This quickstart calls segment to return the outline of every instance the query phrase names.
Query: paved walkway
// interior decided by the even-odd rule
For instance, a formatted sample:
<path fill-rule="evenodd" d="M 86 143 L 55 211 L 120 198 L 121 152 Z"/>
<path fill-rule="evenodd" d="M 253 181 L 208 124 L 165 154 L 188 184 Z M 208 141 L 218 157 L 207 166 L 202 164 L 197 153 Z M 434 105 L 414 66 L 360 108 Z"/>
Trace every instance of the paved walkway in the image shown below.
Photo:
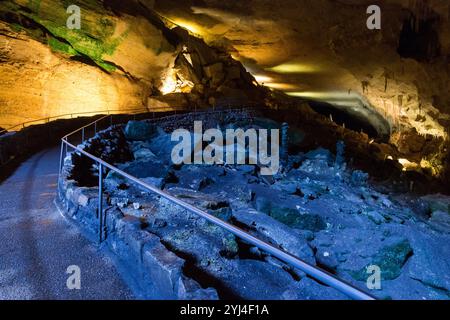
<path fill-rule="evenodd" d="M 54 148 L 38 153 L 25 162 L 6 180 L 0 184 L 0 299 L 129 299 L 134 297 L 131 292 L 121 279 L 112 262 L 97 246 L 83 237 L 78 230 L 61 216 L 53 202 L 56 194 L 57 173 L 59 160 L 59 148 Z M 66 271 L 70 265 L 77 265 L 81 270 L 81 290 L 68 290 L 66 283 L 69 276 Z"/>

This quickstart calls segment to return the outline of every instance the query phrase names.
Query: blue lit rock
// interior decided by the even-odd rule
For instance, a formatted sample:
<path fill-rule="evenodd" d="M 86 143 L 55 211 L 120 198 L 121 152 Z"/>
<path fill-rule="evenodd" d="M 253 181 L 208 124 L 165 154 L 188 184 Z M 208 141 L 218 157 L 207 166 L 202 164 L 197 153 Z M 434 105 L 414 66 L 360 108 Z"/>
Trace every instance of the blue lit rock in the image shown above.
<path fill-rule="evenodd" d="M 144 121 L 129 121 L 125 128 L 125 135 L 128 140 L 133 141 L 147 141 L 151 139 L 154 135 L 156 132 L 156 128 L 154 125 Z"/>

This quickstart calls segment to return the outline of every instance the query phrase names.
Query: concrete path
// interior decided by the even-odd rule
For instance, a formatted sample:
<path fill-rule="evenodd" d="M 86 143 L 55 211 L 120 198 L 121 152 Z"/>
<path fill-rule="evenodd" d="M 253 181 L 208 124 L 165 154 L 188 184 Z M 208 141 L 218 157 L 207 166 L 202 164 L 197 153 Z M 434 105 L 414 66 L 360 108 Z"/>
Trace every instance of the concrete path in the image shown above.
<path fill-rule="evenodd" d="M 59 159 L 59 148 L 54 148 L 38 153 L 25 162 L 6 180 L 0 184 L 0 299 L 130 299 L 134 296 L 124 283 L 113 265 L 112 260 L 93 243 L 84 238 L 79 231 L 61 216 L 53 201 L 56 194 L 57 175 Z M 66 283 L 70 275 L 66 273 L 67 267 L 77 265 L 81 271 L 81 290 L 69 290 Z"/>

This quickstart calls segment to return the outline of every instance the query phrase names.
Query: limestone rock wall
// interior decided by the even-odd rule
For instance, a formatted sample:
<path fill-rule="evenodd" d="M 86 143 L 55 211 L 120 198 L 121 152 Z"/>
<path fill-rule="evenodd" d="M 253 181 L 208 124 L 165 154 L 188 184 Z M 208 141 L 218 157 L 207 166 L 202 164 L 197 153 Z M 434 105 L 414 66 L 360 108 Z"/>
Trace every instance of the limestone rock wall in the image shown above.
<path fill-rule="evenodd" d="M 217 105 L 225 94 L 235 97 L 238 103 L 258 95 L 258 88 L 253 83 L 254 79 L 241 65 L 224 52 L 210 47 L 202 41 L 152 12 L 152 2 L 128 1 L 91 1 L 83 0 L 70 2 L 54 0 L 31 1 L 10 0 L 0 2 L 0 126 L 6 127 L 29 120 L 71 113 L 135 109 L 167 111 L 178 107 L 187 108 L 193 104 L 203 107 Z M 81 29 L 71 29 L 67 27 L 67 21 L 71 14 L 66 11 L 71 3 L 80 7 Z"/>
<path fill-rule="evenodd" d="M 450 4 L 445 0 L 385 0 L 376 2 L 381 8 L 381 30 L 369 30 L 366 26 L 368 15 L 365 10 L 375 2 L 368 0 L 289 0 L 276 2 L 263 0 L 237 1 L 228 2 L 213 0 L 206 0 L 201 4 L 195 1 L 185 1 L 181 4 L 174 0 L 155 0 L 155 10 L 167 18 L 201 35 L 210 43 L 224 47 L 251 70 L 259 82 L 270 88 L 281 90 L 295 97 L 325 101 L 349 113 L 364 116 L 377 128 L 378 122 L 374 115 L 378 114 L 388 121 L 392 135 L 390 141 L 401 149 L 401 156 L 421 166 L 437 171 L 442 171 L 443 157 L 448 150 L 448 133 L 450 126 L 450 72 L 448 59 L 450 54 L 449 18 Z M 409 150 L 402 141 L 412 141 L 413 147 Z M 374 112 L 367 113 L 368 108 Z"/>

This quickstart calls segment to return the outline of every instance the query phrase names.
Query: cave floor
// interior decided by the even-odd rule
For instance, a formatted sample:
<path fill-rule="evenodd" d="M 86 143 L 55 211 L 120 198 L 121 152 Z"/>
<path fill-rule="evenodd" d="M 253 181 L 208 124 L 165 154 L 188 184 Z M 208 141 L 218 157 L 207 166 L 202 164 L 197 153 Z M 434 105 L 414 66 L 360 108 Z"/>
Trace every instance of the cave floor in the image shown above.
<path fill-rule="evenodd" d="M 361 288 L 368 286 L 368 268 L 375 265 L 381 272 L 381 286 L 374 293 L 379 299 L 448 299 L 449 277 L 448 250 L 449 226 L 437 224 L 439 217 L 447 217 L 447 213 L 432 209 L 432 203 L 442 198 L 434 195 L 426 201 L 413 194 L 404 194 L 405 199 L 393 193 L 381 193 L 375 190 L 374 185 L 363 172 L 347 168 L 343 154 L 334 156 L 329 150 L 318 148 L 304 154 L 290 155 L 284 171 L 271 177 L 262 178 L 254 165 L 193 165 L 171 166 L 171 135 L 159 127 L 155 136 L 145 140 L 127 142 L 135 160 L 117 165 L 120 169 L 245 230 L 287 251 L 305 261 L 323 268 Z M 344 299 L 337 292 L 310 279 L 297 270 L 293 270 L 255 248 L 249 246 L 192 214 L 124 180 L 111 172 L 104 181 L 112 206 L 117 207 L 127 219 L 138 219 L 146 231 L 159 237 L 166 247 L 186 259 L 185 273 L 206 287 L 216 287 L 220 298 L 257 299 Z M 269 127 L 269 119 L 260 119 L 252 124 Z M 131 132 L 135 123 L 129 123 L 125 129 L 125 135 Z M 101 157 L 108 157 L 107 150 Z M 98 136 L 105 142 L 106 136 Z"/>
<path fill-rule="evenodd" d="M 75 226 L 71 225 L 61 216 L 53 202 L 56 193 L 57 174 L 59 158 L 59 148 L 51 148 L 38 153 L 26 161 L 6 180 L 0 184 L 0 299 L 130 299 L 134 296 L 121 279 L 109 257 L 83 236 Z M 69 290 L 66 284 L 70 274 L 66 273 L 67 268 L 73 265 L 79 266 L 81 273 L 81 290 Z"/>

